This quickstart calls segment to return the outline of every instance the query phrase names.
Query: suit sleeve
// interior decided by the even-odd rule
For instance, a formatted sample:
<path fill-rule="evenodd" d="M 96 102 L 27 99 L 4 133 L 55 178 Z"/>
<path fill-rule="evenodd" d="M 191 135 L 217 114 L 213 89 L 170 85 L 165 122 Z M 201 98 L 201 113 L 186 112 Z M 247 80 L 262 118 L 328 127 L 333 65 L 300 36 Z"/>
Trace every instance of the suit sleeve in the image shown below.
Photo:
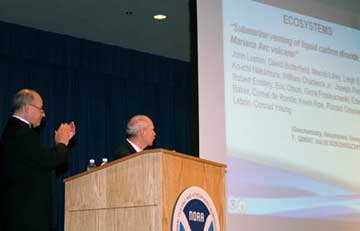
<path fill-rule="evenodd" d="M 51 169 L 55 169 L 59 165 L 63 163 L 67 160 L 68 155 L 68 151 L 67 147 L 63 144 L 56 144 L 54 147 L 50 148 L 42 144 L 41 144 L 39 136 L 36 132 L 30 129 L 27 129 L 20 133 L 14 141 L 13 144 L 15 149 L 19 149 L 15 153 L 22 153 L 19 157 L 18 161 L 25 161 L 29 164 L 33 164 L 39 166 L 43 168 Z"/>

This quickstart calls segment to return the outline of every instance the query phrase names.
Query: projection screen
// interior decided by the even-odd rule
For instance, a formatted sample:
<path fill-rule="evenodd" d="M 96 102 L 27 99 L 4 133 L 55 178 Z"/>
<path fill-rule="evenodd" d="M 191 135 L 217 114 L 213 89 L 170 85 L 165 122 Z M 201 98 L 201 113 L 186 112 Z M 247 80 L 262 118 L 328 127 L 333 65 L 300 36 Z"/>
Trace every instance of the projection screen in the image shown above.
<path fill-rule="evenodd" d="M 197 0 L 199 108 L 200 157 L 227 164 L 227 230 L 353 230 L 360 230 L 360 114 L 360 45 L 359 16 L 341 6 L 342 1 L 330 1 L 334 4 L 325 4 L 321 1 L 291 1 L 213 0 Z"/>

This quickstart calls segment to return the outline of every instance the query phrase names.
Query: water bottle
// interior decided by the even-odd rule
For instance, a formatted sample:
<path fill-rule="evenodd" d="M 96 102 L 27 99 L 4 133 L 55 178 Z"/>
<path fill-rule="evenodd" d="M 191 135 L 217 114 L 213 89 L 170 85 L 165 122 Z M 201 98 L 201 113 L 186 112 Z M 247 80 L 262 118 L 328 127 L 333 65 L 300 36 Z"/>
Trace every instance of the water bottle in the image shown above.
<path fill-rule="evenodd" d="M 102 158 L 102 161 L 101 166 L 106 164 L 108 161 L 108 159 L 106 158 Z"/>
<path fill-rule="evenodd" d="M 87 170 L 89 170 L 96 167 L 95 160 L 94 159 L 90 159 L 89 162 L 89 164 L 87 166 Z"/>

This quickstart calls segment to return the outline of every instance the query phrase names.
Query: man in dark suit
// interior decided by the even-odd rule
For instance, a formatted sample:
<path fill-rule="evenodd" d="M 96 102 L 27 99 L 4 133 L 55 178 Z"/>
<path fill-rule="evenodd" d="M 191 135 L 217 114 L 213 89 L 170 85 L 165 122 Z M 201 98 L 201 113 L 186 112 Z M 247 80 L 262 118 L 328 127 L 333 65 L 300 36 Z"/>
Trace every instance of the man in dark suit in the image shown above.
<path fill-rule="evenodd" d="M 62 123 L 55 132 L 54 138 L 55 144 L 53 148 L 49 148 L 41 144 L 39 134 L 33 129 L 39 126 L 45 115 L 42 98 L 36 91 L 27 89 L 22 89 L 13 97 L 13 115 L 8 121 L 4 129 L 2 136 L 1 179 L 4 185 L 3 189 L 3 196 L 1 205 L 4 221 L 4 230 L 9 231 L 49 231 L 53 226 L 52 222 L 54 209 L 53 206 L 53 186 L 55 178 L 54 171 L 58 165 L 62 164 L 67 160 L 68 154 L 67 146 L 70 140 L 75 134 L 75 126 L 73 122 L 69 123 Z"/>
<path fill-rule="evenodd" d="M 128 137 L 124 143 L 116 149 L 113 155 L 113 160 L 121 158 L 133 153 L 138 152 L 143 150 L 147 147 L 152 145 L 155 138 L 156 134 L 154 130 L 154 125 L 152 121 L 148 116 L 144 115 L 135 115 L 128 121 L 126 132 Z"/>

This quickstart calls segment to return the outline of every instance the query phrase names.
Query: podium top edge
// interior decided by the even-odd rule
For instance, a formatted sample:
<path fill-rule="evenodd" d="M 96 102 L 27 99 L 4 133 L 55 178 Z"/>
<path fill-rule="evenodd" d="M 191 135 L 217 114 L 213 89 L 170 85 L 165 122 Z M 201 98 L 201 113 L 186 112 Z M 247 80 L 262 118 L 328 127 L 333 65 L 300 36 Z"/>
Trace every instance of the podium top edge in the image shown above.
<path fill-rule="evenodd" d="M 201 162 L 219 167 L 226 168 L 227 166 L 228 165 L 224 164 L 196 157 L 174 151 L 166 150 L 168 149 L 164 149 L 158 148 L 160 149 L 152 149 L 146 150 L 139 152 L 134 153 L 119 159 L 115 160 L 112 161 L 102 166 L 97 166 L 96 168 L 86 171 L 80 173 L 69 177 L 65 179 L 64 178 L 64 182 L 67 182 L 83 176 L 108 167 L 127 160 L 134 158 L 138 156 L 151 154 L 160 153 L 176 156 L 183 158 L 188 159 L 199 162 Z"/>

